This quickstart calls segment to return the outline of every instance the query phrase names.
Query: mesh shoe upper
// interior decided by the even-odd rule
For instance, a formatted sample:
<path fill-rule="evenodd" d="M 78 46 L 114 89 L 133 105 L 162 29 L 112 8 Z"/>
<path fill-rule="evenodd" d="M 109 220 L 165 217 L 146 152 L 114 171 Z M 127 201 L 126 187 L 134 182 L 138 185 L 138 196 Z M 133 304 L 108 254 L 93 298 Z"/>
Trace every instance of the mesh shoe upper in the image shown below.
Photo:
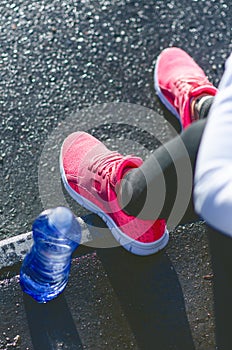
<path fill-rule="evenodd" d="M 172 47 L 164 50 L 159 56 L 156 64 L 155 77 L 156 90 L 163 103 L 178 117 L 184 128 L 192 122 L 193 118 L 191 114 L 190 102 L 195 97 L 205 94 L 214 96 L 216 94 L 217 90 L 209 81 L 204 72 L 198 65 L 186 52 L 179 48 Z"/>
<path fill-rule="evenodd" d="M 109 151 L 102 143 L 92 136 L 83 132 L 77 132 L 72 134 L 65 140 L 62 150 L 62 159 L 65 175 L 70 186 L 76 192 L 97 206 L 102 211 L 110 216 L 123 233 L 133 239 L 145 243 L 150 243 L 160 239 L 164 232 L 166 227 L 165 220 L 149 221 L 145 221 L 126 214 L 120 207 L 117 198 L 117 189 L 124 173 L 133 168 L 138 167 L 142 164 L 141 158 L 130 156 L 123 157 L 120 153 Z"/>

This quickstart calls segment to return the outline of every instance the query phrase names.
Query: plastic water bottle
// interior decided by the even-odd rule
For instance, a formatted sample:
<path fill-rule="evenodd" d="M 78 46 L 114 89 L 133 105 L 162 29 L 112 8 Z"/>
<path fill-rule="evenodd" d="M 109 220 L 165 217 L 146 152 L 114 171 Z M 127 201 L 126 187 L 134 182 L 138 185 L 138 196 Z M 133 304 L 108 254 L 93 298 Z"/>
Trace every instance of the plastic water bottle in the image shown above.
<path fill-rule="evenodd" d="M 20 272 L 20 283 L 23 291 L 33 297 L 38 303 L 44 303 L 58 296 L 64 289 L 67 283 L 71 265 L 71 257 L 72 253 L 79 245 L 81 237 L 81 228 L 78 222 L 70 210 L 64 207 L 59 207 L 54 209 L 50 209 L 42 212 L 34 222 L 32 227 L 34 243 L 30 251 L 26 256 L 22 264 Z"/>

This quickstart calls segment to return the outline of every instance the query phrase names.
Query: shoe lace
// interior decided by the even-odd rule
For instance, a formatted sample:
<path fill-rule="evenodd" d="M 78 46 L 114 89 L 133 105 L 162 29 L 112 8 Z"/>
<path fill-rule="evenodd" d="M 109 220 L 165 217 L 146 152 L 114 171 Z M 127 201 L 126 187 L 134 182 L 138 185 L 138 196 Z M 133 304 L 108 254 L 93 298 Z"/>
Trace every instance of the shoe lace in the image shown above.
<path fill-rule="evenodd" d="M 176 88 L 181 92 L 191 91 L 200 86 L 205 85 L 209 85 L 209 83 L 207 77 L 203 78 L 202 76 L 194 76 L 196 77 L 191 77 L 187 78 L 185 77 L 181 78 L 181 76 L 175 83 Z"/>
<path fill-rule="evenodd" d="M 116 172 L 119 165 L 123 160 L 123 159 L 122 155 L 116 152 L 112 152 L 108 154 L 100 154 L 94 157 L 93 161 L 89 167 L 89 170 L 94 171 L 92 172 L 96 173 L 104 179 L 108 176 L 110 181 L 114 182 Z"/>

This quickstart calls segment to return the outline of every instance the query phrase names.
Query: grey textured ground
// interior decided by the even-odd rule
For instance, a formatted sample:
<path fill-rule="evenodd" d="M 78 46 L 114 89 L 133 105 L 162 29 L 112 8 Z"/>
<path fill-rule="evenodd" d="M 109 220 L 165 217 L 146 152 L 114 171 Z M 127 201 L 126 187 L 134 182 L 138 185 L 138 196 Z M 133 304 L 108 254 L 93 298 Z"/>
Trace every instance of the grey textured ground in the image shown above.
<path fill-rule="evenodd" d="M 103 103 L 120 102 L 137 104 L 149 108 L 162 115 L 163 111 L 153 89 L 153 67 L 156 56 L 166 47 L 175 45 L 187 50 L 204 69 L 212 82 L 217 85 L 222 74 L 224 62 L 231 50 L 231 18 L 230 1 L 176 1 L 90 1 L 56 1 L 1 0 L 0 7 L 0 110 L 1 115 L 0 134 L 0 171 L 1 175 L 0 198 L 0 239 L 30 231 L 33 220 L 43 209 L 38 187 L 38 167 L 44 144 L 58 125 L 77 110 Z M 181 227 L 171 234 L 170 244 L 165 254 L 142 260 L 125 253 L 120 249 L 84 252 L 73 264 L 73 273 L 66 294 L 76 329 L 85 348 L 92 349 L 137 349 L 191 349 L 193 345 L 190 330 L 196 349 L 214 349 L 214 337 L 210 267 L 204 226 L 200 223 L 191 226 Z M 21 292 L 17 281 L 18 267 L 2 271 L 0 290 L 1 310 L 0 341 L 1 349 L 32 349 L 29 330 Z M 125 140 L 131 137 L 140 148 L 152 149 L 154 140 L 140 131 L 135 133 L 121 125 L 101 126 L 107 121 L 104 114 L 92 117 L 90 112 L 84 120 L 76 120 L 76 131 L 80 125 L 106 142 L 114 149 L 117 139 L 127 151 Z M 153 122 L 149 116 L 144 116 L 142 130 L 154 128 Z M 164 122 L 162 131 L 164 140 L 169 134 L 168 126 Z M 78 215 L 85 213 L 71 203 Z M 56 348 L 66 348 L 58 340 Z M 74 280 L 78 269 L 80 279 Z M 51 194 L 56 193 L 56 188 L 51 188 Z M 59 146 L 52 151 L 58 154 Z M 135 114 L 134 123 L 139 120 Z"/>

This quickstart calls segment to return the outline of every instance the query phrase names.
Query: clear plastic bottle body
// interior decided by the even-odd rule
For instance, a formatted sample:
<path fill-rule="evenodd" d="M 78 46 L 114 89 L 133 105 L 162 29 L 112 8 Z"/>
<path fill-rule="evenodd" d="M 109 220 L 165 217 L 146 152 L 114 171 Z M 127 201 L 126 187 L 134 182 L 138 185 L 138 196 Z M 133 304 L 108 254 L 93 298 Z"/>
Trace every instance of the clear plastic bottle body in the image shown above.
<path fill-rule="evenodd" d="M 77 221 L 70 211 L 67 208 L 59 207 L 44 212 L 35 220 L 32 228 L 34 243 L 30 251 L 24 259 L 20 272 L 20 283 L 24 292 L 32 296 L 37 302 L 44 303 L 54 298 L 63 291 L 67 283 L 71 265 L 71 256 L 74 250 L 78 247 L 81 236 L 81 228 Z"/>

